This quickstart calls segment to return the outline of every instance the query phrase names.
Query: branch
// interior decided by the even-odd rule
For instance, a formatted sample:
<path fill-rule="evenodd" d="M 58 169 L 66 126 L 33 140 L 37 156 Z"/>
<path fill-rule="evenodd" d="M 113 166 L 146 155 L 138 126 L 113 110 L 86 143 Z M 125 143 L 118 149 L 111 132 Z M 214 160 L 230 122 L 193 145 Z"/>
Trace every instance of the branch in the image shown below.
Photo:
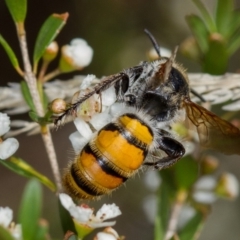
<path fill-rule="evenodd" d="M 23 23 L 17 23 L 17 29 L 19 41 L 23 59 L 24 68 L 25 74 L 24 72 L 24 77 L 28 85 L 34 104 L 35 105 L 38 116 L 43 117 L 44 115 L 44 111 L 39 94 L 37 87 L 37 81 L 36 77 L 32 71 L 32 67 L 30 62 L 29 57 L 26 38 L 26 34 L 25 32 Z M 59 168 L 57 160 L 56 155 L 51 136 L 48 126 L 43 126 L 41 129 L 42 136 L 43 140 L 50 162 L 52 170 L 58 190 L 59 192 L 61 189 L 61 180 Z"/>

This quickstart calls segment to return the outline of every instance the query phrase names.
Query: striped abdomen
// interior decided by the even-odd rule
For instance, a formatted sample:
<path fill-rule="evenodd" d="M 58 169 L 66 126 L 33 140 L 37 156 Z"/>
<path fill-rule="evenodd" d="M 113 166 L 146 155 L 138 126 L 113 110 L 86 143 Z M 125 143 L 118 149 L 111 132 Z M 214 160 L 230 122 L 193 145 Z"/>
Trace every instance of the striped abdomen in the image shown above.
<path fill-rule="evenodd" d="M 71 165 L 64 176 L 63 181 L 67 191 L 74 197 L 78 199 L 91 199 L 101 195 L 107 194 L 118 187 L 136 172 L 142 164 L 148 152 L 149 147 L 153 140 L 153 134 L 151 129 L 140 119 L 134 114 L 124 114 L 118 118 L 116 122 L 110 123 L 100 130 L 97 136 L 90 141 L 82 150 Z"/>

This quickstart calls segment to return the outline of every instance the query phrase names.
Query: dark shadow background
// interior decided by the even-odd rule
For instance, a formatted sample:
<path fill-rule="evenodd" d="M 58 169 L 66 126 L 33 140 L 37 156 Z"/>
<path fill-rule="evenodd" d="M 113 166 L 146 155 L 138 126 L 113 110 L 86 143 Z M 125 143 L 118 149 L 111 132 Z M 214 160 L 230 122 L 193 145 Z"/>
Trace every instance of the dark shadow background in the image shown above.
<path fill-rule="evenodd" d="M 137 64 L 142 60 L 146 60 L 146 53 L 152 45 L 142 30 L 146 28 L 151 31 L 162 46 L 172 49 L 189 35 L 189 31 L 184 19 L 185 15 L 198 12 L 190 0 L 171 0 L 167 1 L 161 0 L 136 0 L 132 1 L 122 0 L 91 1 L 85 0 L 30 0 L 28 7 L 28 13 L 26 21 L 27 36 L 30 52 L 32 54 L 35 40 L 39 29 L 44 20 L 52 13 L 58 13 L 69 12 L 70 16 L 68 22 L 57 39 L 60 46 L 69 43 L 72 38 L 81 37 L 87 40 L 94 50 L 93 63 L 80 74 L 90 73 L 99 76 L 107 75 L 118 72 L 123 69 Z M 89 203 L 97 208 L 106 202 L 115 202 L 124 213 L 118 218 L 116 228 L 120 235 L 125 235 L 127 239 L 153 239 L 153 225 L 149 223 L 142 209 L 142 201 L 149 191 L 143 184 L 143 176 L 137 176 L 128 182 L 126 187 L 122 187 L 111 196 L 106 196 L 101 201 Z M 200 239 L 204 240 L 213 239 L 223 240 L 228 239 L 236 239 L 236 236 L 240 236 L 240 202 L 239 197 L 236 201 L 230 202 L 219 200 L 213 207 L 212 213 L 209 217 Z M 17 137 L 20 142 L 20 148 L 16 154 L 29 162 L 38 170 L 53 179 L 43 144 L 40 136 L 27 137 L 22 135 Z M 14 209 L 15 220 L 22 192 L 27 180 L 11 172 L 0 166 L 0 206 L 8 206 Z M 48 189 L 44 188 L 44 203 L 42 217 L 49 220 L 51 236 L 62 240 L 60 229 L 59 217 L 57 213 L 57 202 L 55 197 Z M 67 124 L 59 131 L 54 131 L 53 136 L 61 169 L 65 167 L 72 156 L 71 147 L 67 136 L 74 131 L 73 125 Z M 4 2 L 0 0 L 0 32 L 13 48 L 16 53 L 20 58 L 20 53 L 13 23 Z M 7 82 L 16 82 L 21 79 L 12 68 L 4 51 L 0 47 L 0 85 L 4 86 Z M 222 169 L 233 173 L 239 178 L 240 161 L 238 157 L 229 157 L 227 161 L 222 161 Z M 200 66 L 178 55 L 178 60 L 191 71 L 200 71 Z M 239 52 L 233 58 L 229 67 L 229 71 L 235 71 L 239 66 Z M 80 73 L 76 73 L 61 76 L 61 79 L 68 79 L 72 76 Z M 211 9 L 215 1 L 204 1 Z M 26 118 L 27 114 L 13 118 Z M 240 0 L 235 3 L 240 7 Z"/>

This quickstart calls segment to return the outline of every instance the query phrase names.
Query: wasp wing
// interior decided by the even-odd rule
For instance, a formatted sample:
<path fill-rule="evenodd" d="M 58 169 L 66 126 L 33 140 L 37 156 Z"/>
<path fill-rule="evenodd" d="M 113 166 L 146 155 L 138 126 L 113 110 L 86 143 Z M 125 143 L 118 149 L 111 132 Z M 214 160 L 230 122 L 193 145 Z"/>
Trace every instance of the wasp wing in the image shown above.
<path fill-rule="evenodd" d="M 129 80 L 130 75 L 134 73 L 135 74 L 139 74 L 141 73 L 143 69 L 142 65 L 140 65 L 125 70 L 125 71 L 115 74 L 105 77 L 101 80 L 101 82 L 94 87 L 93 90 L 82 96 L 78 99 L 65 110 L 62 114 L 55 118 L 54 123 L 58 127 L 64 120 L 68 115 L 74 116 L 79 105 L 96 93 L 98 94 L 114 85 L 116 85 L 118 82 L 123 81 Z"/>
<path fill-rule="evenodd" d="M 214 149 L 218 151 L 222 152 L 226 154 L 240 154 L 240 130 L 228 122 L 222 119 L 213 113 L 201 106 L 192 102 L 190 99 L 186 98 L 184 101 L 188 118 L 197 128 L 198 133 L 200 142 L 203 147 Z"/>

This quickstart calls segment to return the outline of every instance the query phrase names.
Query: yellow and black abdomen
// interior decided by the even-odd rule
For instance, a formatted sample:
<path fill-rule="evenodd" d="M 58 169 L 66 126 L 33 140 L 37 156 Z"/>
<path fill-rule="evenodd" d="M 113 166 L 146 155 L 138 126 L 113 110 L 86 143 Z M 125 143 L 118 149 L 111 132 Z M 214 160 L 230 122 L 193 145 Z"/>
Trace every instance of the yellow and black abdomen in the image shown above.
<path fill-rule="evenodd" d="M 69 194 L 78 199 L 91 199 L 109 193 L 118 187 L 136 172 L 141 166 L 148 152 L 149 147 L 153 141 L 153 133 L 150 127 L 145 123 L 135 114 L 123 114 L 116 121 L 108 124 L 99 131 L 96 137 L 91 140 L 82 150 L 71 165 L 65 174 L 63 180 L 64 185 Z"/>

